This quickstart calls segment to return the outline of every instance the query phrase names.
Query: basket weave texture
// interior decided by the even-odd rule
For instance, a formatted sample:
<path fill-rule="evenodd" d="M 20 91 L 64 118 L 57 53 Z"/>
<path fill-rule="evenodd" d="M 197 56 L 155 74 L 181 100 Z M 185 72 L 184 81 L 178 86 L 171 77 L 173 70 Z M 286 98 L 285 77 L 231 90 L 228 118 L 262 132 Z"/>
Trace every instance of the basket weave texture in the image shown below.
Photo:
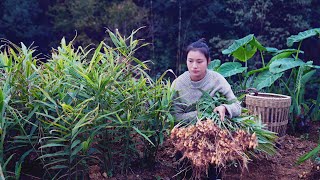
<path fill-rule="evenodd" d="M 268 129 L 279 134 L 277 135 L 280 137 L 285 135 L 288 122 L 288 118 L 289 110 L 291 103 L 291 97 L 289 96 L 277 94 L 269 93 L 259 93 L 256 97 L 252 94 L 247 94 L 246 97 L 245 102 L 246 106 L 251 114 L 260 115 L 261 115 L 262 122 L 267 125 Z"/>

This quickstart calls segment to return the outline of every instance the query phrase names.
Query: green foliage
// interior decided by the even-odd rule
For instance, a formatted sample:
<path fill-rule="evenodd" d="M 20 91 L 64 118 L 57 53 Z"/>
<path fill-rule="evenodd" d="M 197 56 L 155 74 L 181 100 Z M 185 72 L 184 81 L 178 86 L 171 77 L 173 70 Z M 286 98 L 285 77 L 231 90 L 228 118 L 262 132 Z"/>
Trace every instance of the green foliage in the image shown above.
<path fill-rule="evenodd" d="M 208 64 L 208 69 L 211 69 L 216 71 L 219 67 L 221 65 L 221 61 L 219 59 L 215 59 Z"/>
<path fill-rule="evenodd" d="M 302 60 L 298 59 L 296 60 L 292 58 L 280 58 L 282 59 L 278 59 L 270 64 L 269 69 L 270 72 L 273 73 L 279 73 L 293 68 L 301 66 L 305 64 Z"/>
<path fill-rule="evenodd" d="M 127 35 L 131 29 L 135 29 L 141 26 L 146 26 L 143 35 L 152 45 L 137 55 L 145 59 L 151 59 L 154 63 L 152 67 L 152 76 L 159 75 L 167 69 L 172 68 L 178 75 L 185 70 L 184 63 L 184 49 L 188 44 L 201 38 L 206 38 L 213 48 L 213 58 L 222 58 L 220 51 L 229 45 L 231 41 L 247 34 L 260 34 L 257 39 L 265 44 L 282 49 L 286 38 L 292 34 L 319 26 L 317 19 L 319 15 L 319 5 L 315 0 L 303 1 L 294 1 L 260 0 L 244 2 L 240 0 L 215 1 L 196 1 L 192 0 L 172 1 L 152 0 L 148 1 L 136 0 L 112 0 L 104 1 L 90 0 L 68 1 L 50 0 L 37 1 L 5 0 L 0 2 L 0 8 L 4 10 L 0 17 L 0 38 L 8 38 L 15 43 L 24 42 L 29 45 L 34 41 L 44 54 L 48 54 L 52 46 L 57 47 L 60 37 L 65 36 L 69 40 L 76 36 L 74 44 L 85 46 L 93 43 L 98 44 L 100 40 L 104 38 L 106 28 L 114 30 L 118 28 L 120 32 Z"/>
<path fill-rule="evenodd" d="M 247 67 L 242 67 L 242 65 L 240 63 L 236 62 L 225 62 L 227 63 L 223 63 L 216 71 L 218 72 L 225 77 L 229 77 L 236 74 L 241 73 L 247 70 Z"/>
<path fill-rule="evenodd" d="M 91 0 L 89 1 L 67 1 L 54 3 L 49 7 L 48 14 L 53 20 L 53 26 L 54 32 L 59 36 L 63 35 L 72 38 L 76 33 L 77 37 L 74 43 L 84 46 L 94 43 L 98 43 L 105 35 L 106 28 L 113 29 L 119 29 L 122 33 L 126 35 L 130 33 L 131 29 L 136 29 L 142 26 L 147 13 L 143 7 L 137 7 L 131 0 L 117 1 L 105 1 Z"/>
<path fill-rule="evenodd" d="M 286 2 L 288 1 L 265 0 L 248 1 L 244 2 L 240 0 L 228 0 L 225 2 L 226 6 L 226 11 L 229 17 L 234 19 L 233 24 L 237 30 L 233 31 L 236 36 L 252 33 L 258 34 L 263 36 L 259 37 L 259 40 L 273 47 L 280 48 L 284 48 L 284 42 L 287 36 L 293 33 L 297 33 L 306 29 L 312 29 L 311 21 L 304 21 L 308 17 L 313 17 L 317 11 L 313 8 L 312 1 L 305 1 L 302 3 L 299 1 L 294 1 Z"/>
<path fill-rule="evenodd" d="M 23 169 L 24 160 L 32 153 L 42 165 L 44 171 L 43 178 L 58 179 L 71 179 L 75 177 L 86 177 L 88 173 L 88 167 L 91 163 L 100 164 L 110 177 L 114 171 L 126 171 L 132 161 L 139 160 L 141 152 L 150 159 L 154 159 L 159 145 L 163 142 L 164 137 L 174 120 L 170 113 L 173 94 L 169 82 L 164 81 L 165 74 L 158 79 L 154 80 L 147 74 L 147 64 L 134 57 L 136 50 L 148 44 L 140 44 L 141 40 L 137 40 L 133 37 L 139 30 L 133 31 L 129 37 L 122 36 L 117 32 L 107 31 L 115 47 L 113 47 L 101 42 L 97 48 L 88 50 L 81 47 L 75 48 L 72 41 L 68 43 L 63 38 L 59 47 L 53 51 L 50 59 L 45 63 L 40 63 L 33 55 L 34 49 L 28 48 L 23 44 L 19 47 L 9 42 L 4 47 L 0 53 L 1 77 L 6 80 L 1 82 L 0 107 L 2 111 L 1 122 L 1 144 L 0 163 L 5 177 L 9 173 L 18 178 Z M 11 164 L 17 162 L 13 173 Z M 18 152 L 17 157 L 11 153 L 14 151 Z"/>
<path fill-rule="evenodd" d="M 293 35 L 288 38 L 287 41 L 287 46 L 290 47 L 296 42 L 301 42 L 305 39 L 309 38 L 316 35 L 320 35 L 320 28 L 314 28 L 316 29 L 312 29 L 301 32 L 297 35 Z"/>
<path fill-rule="evenodd" d="M 276 50 L 272 52 L 270 52 L 274 54 L 272 58 L 270 60 L 267 65 L 269 65 L 274 61 L 279 59 L 283 59 L 291 57 L 291 55 L 293 55 L 295 53 L 303 53 L 305 52 L 294 49 L 288 49 L 280 50 L 276 49 Z"/>
<path fill-rule="evenodd" d="M 31 117 L 35 114 L 31 103 L 33 98 L 30 96 L 32 93 L 34 81 L 37 77 L 36 68 L 36 57 L 33 57 L 34 50 L 26 47 L 22 42 L 21 44 L 21 48 L 7 41 L 7 46 L 2 46 L 0 57 L 1 64 L 4 66 L 0 76 L 4 80 L 0 81 L 0 85 L 2 90 L 2 100 L 1 129 L 1 161 L 2 169 L 4 172 L 4 176 L 17 178 L 18 179 L 20 175 L 23 161 L 28 154 L 33 151 L 38 138 L 34 133 L 37 126 Z M 12 153 L 18 149 L 26 152 L 20 156 L 20 157 Z M 17 159 L 14 171 L 11 170 L 13 159 Z M 9 45 L 13 47 L 12 49 Z"/>
<path fill-rule="evenodd" d="M 109 28 L 122 30 L 120 31 L 124 34 L 130 33 L 129 32 L 129 30 L 138 28 L 145 24 L 146 19 L 148 14 L 147 10 L 145 8 L 139 7 L 131 0 L 123 0 L 125 1 L 118 2 L 114 2 L 106 9 L 105 10 L 108 14 L 108 19 L 106 19 L 108 23 Z M 130 19 L 127 18 L 130 17 Z"/>
<path fill-rule="evenodd" d="M 224 77 L 228 77 L 238 75 L 239 80 L 242 82 L 240 89 L 241 90 L 253 87 L 260 91 L 263 90 L 268 90 L 276 89 L 278 93 L 289 94 L 292 98 L 292 103 L 290 109 L 291 124 L 294 130 L 297 123 L 296 118 L 302 113 L 306 116 L 315 116 L 315 109 L 311 113 L 310 109 L 313 105 L 318 109 L 317 102 L 309 103 L 313 101 L 305 100 L 306 84 L 312 80 L 319 66 L 313 65 L 313 61 L 304 61 L 299 59 L 299 55 L 305 53 L 300 50 L 301 46 L 301 42 L 305 39 L 318 35 L 319 28 L 312 29 L 302 32 L 297 35 L 290 36 L 287 41 L 290 46 L 295 42 L 299 42 L 298 49 L 287 49 L 279 50 L 275 48 L 264 48 L 256 39 L 252 34 L 249 35 L 236 41 L 225 50 L 224 49 L 223 54 L 231 55 L 236 59 L 245 63 L 244 68 L 239 62 L 228 62 L 221 64 L 219 60 L 215 60 L 209 65 L 209 69 L 211 69 L 221 73 Z M 247 65 L 250 58 L 252 59 L 258 49 L 260 52 L 260 56 L 262 64 L 261 68 L 251 70 L 247 73 Z M 265 64 L 264 56 L 271 57 L 267 64 Z"/>
<path fill-rule="evenodd" d="M 311 111 L 310 116 L 312 120 L 319 120 L 320 118 L 320 89 L 319 87 L 318 92 L 317 99 L 312 101 Z"/>
<path fill-rule="evenodd" d="M 38 32 L 44 30 L 43 25 L 39 25 L 36 21 L 41 12 L 38 1 L 34 0 L 29 1 L 17 0 L 4 0 L 2 6 L 3 14 L 1 14 L 2 19 L 0 19 L 1 27 L 8 38 L 18 37 L 23 39 L 27 39 L 29 40 L 37 36 Z M 20 17 L 24 17 L 23 19 Z"/>
<path fill-rule="evenodd" d="M 217 92 L 212 98 L 209 93 L 203 91 L 203 94 L 197 103 L 198 119 L 209 119 L 213 120 L 215 124 L 217 124 L 220 128 L 227 129 L 230 133 L 239 129 L 242 129 L 250 133 L 250 134 L 255 133 L 257 136 L 258 141 L 258 145 L 257 150 L 268 154 L 273 155 L 276 153 L 275 145 L 275 141 L 277 137 L 275 133 L 267 130 L 265 124 L 263 124 L 260 118 L 255 116 L 249 115 L 247 109 L 243 108 L 242 113 L 239 117 L 230 118 L 226 117 L 224 121 L 221 121 L 219 115 L 211 110 L 222 104 L 227 104 L 229 103 L 223 95 Z"/>
<path fill-rule="evenodd" d="M 262 71 L 255 79 L 254 83 L 252 84 L 254 88 L 255 86 L 256 88 L 256 89 L 260 90 L 266 87 L 269 87 L 275 84 L 273 83 L 280 78 L 281 76 L 282 78 L 283 73 L 273 74 L 272 72 L 268 71 Z"/>
<path fill-rule="evenodd" d="M 265 87 L 269 87 L 273 84 L 275 80 L 282 76 L 282 74 L 276 73 L 272 73 L 268 71 L 270 65 L 268 63 L 266 66 L 262 55 L 261 59 L 263 67 L 259 69 L 253 70 L 247 72 L 248 66 L 248 60 L 253 57 L 258 49 L 261 55 L 264 51 L 268 51 L 268 49 L 261 45 L 254 36 L 253 34 L 252 34 L 245 37 L 235 41 L 234 43 L 230 45 L 228 49 L 223 50 L 223 54 L 231 55 L 235 58 L 246 63 L 244 68 L 240 63 L 236 62 L 227 62 L 216 68 L 215 71 L 219 72 L 225 77 L 232 76 L 241 73 L 243 73 L 244 82 L 247 82 L 250 76 L 259 73 L 252 85 L 254 85 L 259 90 Z M 242 87 L 243 90 L 249 87 Z"/>
<path fill-rule="evenodd" d="M 232 55 L 237 59 L 243 62 L 245 62 L 248 60 L 256 53 L 257 49 L 261 51 L 265 51 L 267 49 L 261 45 L 256 39 L 253 34 L 251 34 L 238 40 L 234 40 L 236 41 L 226 49 L 222 51 L 223 54 L 227 54 Z"/>
<path fill-rule="evenodd" d="M 217 92 L 212 98 L 208 92 L 202 91 L 202 95 L 198 101 L 196 105 L 196 108 L 198 112 L 198 119 L 202 119 L 209 118 L 215 121 L 218 119 L 218 113 L 211 111 L 222 104 L 228 104 L 228 102 L 224 96 L 221 93 Z M 217 121 L 216 124 L 221 122 Z"/>
<path fill-rule="evenodd" d="M 319 145 L 309 152 L 305 154 L 298 158 L 300 159 L 297 160 L 297 164 L 301 164 L 307 160 L 311 158 L 315 160 L 317 158 L 319 158 L 320 147 L 320 143 Z"/>

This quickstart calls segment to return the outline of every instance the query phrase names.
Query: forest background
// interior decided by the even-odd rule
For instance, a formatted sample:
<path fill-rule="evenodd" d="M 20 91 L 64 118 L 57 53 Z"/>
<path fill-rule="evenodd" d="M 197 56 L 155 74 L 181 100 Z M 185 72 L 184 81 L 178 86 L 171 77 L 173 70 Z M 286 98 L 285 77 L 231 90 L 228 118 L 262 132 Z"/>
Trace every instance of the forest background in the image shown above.
<path fill-rule="evenodd" d="M 101 40 L 107 39 L 106 29 L 117 30 L 124 35 L 129 35 L 133 29 L 146 26 L 138 33 L 138 37 L 145 39 L 150 45 L 140 50 L 136 56 L 142 60 L 150 60 L 154 63 L 150 67 L 150 73 L 154 76 L 160 75 L 166 70 L 170 68 L 178 75 L 186 69 L 184 49 L 188 44 L 201 38 L 205 38 L 211 48 L 211 59 L 219 58 L 223 62 L 232 61 L 231 57 L 223 56 L 221 51 L 226 48 L 236 39 L 252 34 L 265 46 L 283 49 L 289 36 L 308 29 L 320 27 L 320 4 L 318 0 L 250 0 L 246 1 L 236 0 L 154 0 L 75 0 L 71 1 L 61 0 L 1 0 L 0 5 L 0 38 L 5 38 L 16 44 L 22 42 L 29 45 L 37 46 L 38 54 L 49 55 L 52 47 L 57 47 L 63 36 L 69 41 L 76 37 L 74 44 L 84 46 L 90 45 L 97 46 Z M 320 49 L 320 42 L 312 38 L 305 41 L 301 49 L 305 51 L 306 59 L 312 59 L 316 65 L 320 64 L 320 56 L 316 49 Z M 259 64 L 252 64 L 252 66 L 259 66 Z"/>
<path fill-rule="evenodd" d="M 204 37 L 210 47 L 212 62 L 208 67 L 224 75 L 235 91 L 256 87 L 263 92 L 290 95 L 292 99 L 289 115 L 289 127 L 292 131 L 301 130 L 305 133 L 313 132 L 309 121 L 320 121 L 320 70 L 320 43 L 319 38 L 320 18 L 320 0 L 249 0 L 245 1 L 235 0 L 75 0 L 0 0 L 0 113 L 0 179 L 6 177 L 35 176 L 49 179 L 92 175 L 92 167 L 101 168 L 101 173 L 111 177 L 120 172 L 125 173 L 136 159 L 141 159 L 146 165 L 154 163 L 160 146 L 174 125 L 174 119 L 170 113 L 173 93 L 166 75 L 175 78 L 168 69 L 172 69 L 176 76 L 186 70 L 184 49 L 188 44 Z M 135 39 L 143 39 L 149 46 L 139 45 Z M 309 153 L 317 155 L 320 150 L 319 145 Z M 303 153 L 294 154 L 294 162 Z M 311 157 L 308 153 L 301 162 Z M 318 139 L 318 133 L 309 133 Z M 144 27 L 138 31 L 131 31 Z"/>

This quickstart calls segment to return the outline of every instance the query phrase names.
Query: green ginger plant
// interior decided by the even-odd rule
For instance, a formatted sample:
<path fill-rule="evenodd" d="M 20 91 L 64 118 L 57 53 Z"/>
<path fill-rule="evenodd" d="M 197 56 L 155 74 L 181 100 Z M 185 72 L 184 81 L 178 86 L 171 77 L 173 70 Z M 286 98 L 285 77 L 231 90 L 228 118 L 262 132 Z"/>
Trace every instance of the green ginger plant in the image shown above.
<path fill-rule="evenodd" d="M 163 138 L 169 126 L 173 124 L 173 119 L 170 113 L 172 92 L 169 83 L 163 80 L 163 76 L 155 81 L 147 73 L 147 62 L 143 62 L 133 56 L 136 50 L 148 44 L 140 44 L 141 40 L 134 39 L 134 35 L 139 30 L 135 30 L 128 38 L 122 36 L 117 32 L 107 31 L 115 47 L 113 47 L 101 42 L 96 49 L 91 49 L 73 46 L 73 40 L 69 43 L 63 38 L 60 46 L 52 52 L 52 57 L 45 62 L 41 62 L 32 55 L 34 49 L 7 43 L 7 49 L 1 51 L 2 78 L 8 81 L 1 81 L 2 92 L 1 101 L 2 118 L 1 125 L 1 161 L 1 168 L 4 176 L 14 174 L 13 171 L 8 171 L 8 166 L 12 167 L 16 158 L 11 154 L 13 150 L 19 154 L 25 152 L 17 163 L 16 174 L 22 171 L 23 158 L 28 158 L 31 163 L 41 163 L 44 170 L 43 178 L 61 179 L 87 176 L 90 165 L 98 164 L 109 177 L 115 172 L 126 172 L 132 161 L 139 160 L 141 154 L 151 154 L 150 158 L 154 158 L 158 147 L 163 142 Z"/>
<path fill-rule="evenodd" d="M 310 151 L 306 153 L 299 157 L 296 163 L 299 165 L 303 163 L 309 159 L 311 159 L 314 163 L 316 166 L 320 165 L 320 129 L 318 129 L 319 138 L 318 141 L 318 146 L 313 149 Z"/>
<path fill-rule="evenodd" d="M 37 123 L 33 118 L 36 108 L 32 104 L 32 94 L 34 82 L 37 78 L 36 67 L 36 61 L 37 57 L 33 55 L 35 50 L 31 48 L 28 48 L 21 42 L 21 48 L 8 41 L 4 40 L 5 45 L 1 46 L 0 58 L 1 70 L 1 82 L 0 80 L 1 88 L 1 138 L 1 163 L 2 169 L 6 178 L 14 178 L 19 179 L 20 177 L 24 160 L 30 153 L 36 153 L 35 148 L 38 138 L 36 133 Z M 20 151 L 22 153 L 12 153 L 12 152 Z"/>

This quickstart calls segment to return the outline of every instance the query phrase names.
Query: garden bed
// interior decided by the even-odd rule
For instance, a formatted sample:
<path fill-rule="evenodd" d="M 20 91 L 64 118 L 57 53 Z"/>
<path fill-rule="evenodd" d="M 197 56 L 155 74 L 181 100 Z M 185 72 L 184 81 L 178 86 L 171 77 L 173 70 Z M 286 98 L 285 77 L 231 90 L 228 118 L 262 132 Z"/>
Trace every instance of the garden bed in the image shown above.
<path fill-rule="evenodd" d="M 298 135 L 296 136 L 286 135 L 278 140 L 277 147 L 278 145 L 278 154 L 274 156 L 270 157 L 261 156 L 259 159 L 255 159 L 248 163 L 249 171 L 245 170 L 241 175 L 241 169 L 232 167 L 228 168 L 224 174 L 223 179 L 234 180 L 241 179 L 245 180 L 254 179 L 315 179 L 320 176 L 320 170 L 317 170 L 316 166 L 309 160 L 300 165 L 296 165 L 296 161 L 300 156 L 316 147 L 317 135 L 318 135 L 317 131 L 320 126 L 320 122 L 312 123 L 309 139 L 307 139 L 303 136 Z M 156 165 L 152 168 L 145 168 L 137 166 L 132 167 L 127 177 L 123 175 L 116 175 L 115 177 L 109 178 L 114 180 L 129 179 L 177 179 L 175 176 L 177 172 L 175 170 L 175 160 L 173 156 L 174 152 L 173 145 L 167 140 L 160 149 L 157 159 Z"/>

